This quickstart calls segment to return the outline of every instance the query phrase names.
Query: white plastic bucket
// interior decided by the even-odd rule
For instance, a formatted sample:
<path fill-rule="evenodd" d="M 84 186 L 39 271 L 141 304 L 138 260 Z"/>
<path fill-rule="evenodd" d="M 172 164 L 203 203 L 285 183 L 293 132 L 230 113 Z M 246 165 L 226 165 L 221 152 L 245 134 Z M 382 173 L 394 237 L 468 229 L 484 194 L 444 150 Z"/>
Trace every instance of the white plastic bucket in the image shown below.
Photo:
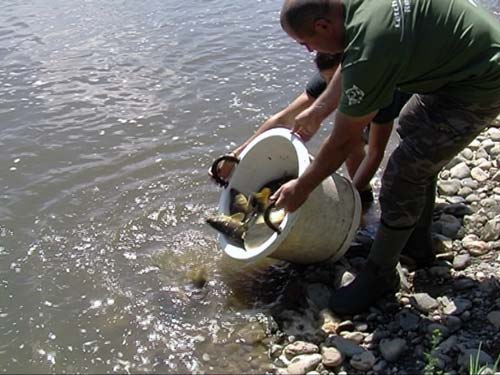
<path fill-rule="evenodd" d="M 335 261 L 342 257 L 349 247 L 360 223 L 361 207 L 359 194 L 349 181 L 343 177 L 334 174 L 322 182 L 309 196 L 305 203 L 295 212 L 287 213 L 280 226 L 281 234 L 275 232 L 263 225 L 268 234 L 261 241 L 249 246 L 241 247 L 233 243 L 223 235 L 219 234 L 219 244 L 229 257 L 244 261 L 255 261 L 265 256 L 297 263 L 307 264 L 325 261 Z M 230 189 L 234 188 L 246 195 L 259 190 L 265 184 L 285 175 L 300 176 L 311 162 L 311 156 L 302 141 L 287 129 L 279 128 L 267 131 L 255 138 L 241 154 L 239 163 L 236 167 L 227 186 L 221 194 L 219 202 L 219 213 L 228 214 L 231 200 Z"/>

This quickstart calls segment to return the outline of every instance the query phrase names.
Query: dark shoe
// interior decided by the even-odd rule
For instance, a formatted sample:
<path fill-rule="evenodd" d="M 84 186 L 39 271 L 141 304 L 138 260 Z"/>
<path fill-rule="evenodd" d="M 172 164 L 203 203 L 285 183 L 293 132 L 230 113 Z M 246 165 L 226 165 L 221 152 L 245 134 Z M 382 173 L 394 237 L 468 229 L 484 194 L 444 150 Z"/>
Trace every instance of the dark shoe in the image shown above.
<path fill-rule="evenodd" d="M 370 260 L 368 260 L 364 268 L 358 275 L 353 282 L 344 287 L 340 288 L 334 292 L 330 300 L 330 306 L 333 311 L 339 314 L 352 315 L 360 313 L 366 310 L 382 297 L 387 294 L 399 291 L 400 282 L 399 275 L 395 268 L 387 269 L 382 268 Z"/>
<path fill-rule="evenodd" d="M 407 242 L 401 253 L 403 261 L 405 256 L 410 259 L 414 264 L 416 268 L 423 268 L 431 266 L 434 262 L 436 258 L 433 246 L 431 234 L 429 228 L 422 228 L 416 227 Z"/>

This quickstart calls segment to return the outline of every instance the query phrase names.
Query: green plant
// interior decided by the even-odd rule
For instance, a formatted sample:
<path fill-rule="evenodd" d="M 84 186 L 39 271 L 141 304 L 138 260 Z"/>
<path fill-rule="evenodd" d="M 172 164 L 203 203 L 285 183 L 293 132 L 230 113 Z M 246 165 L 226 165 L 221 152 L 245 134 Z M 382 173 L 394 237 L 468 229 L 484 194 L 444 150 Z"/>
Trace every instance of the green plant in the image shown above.
<path fill-rule="evenodd" d="M 472 354 L 469 359 L 469 375 L 476 375 L 480 374 L 488 368 L 490 367 L 486 365 L 480 367 L 479 365 L 479 361 L 481 350 L 481 348 L 482 342 L 480 342 L 475 358 L 474 357 L 473 359 Z M 500 353 L 494 364 L 492 369 L 494 373 L 495 372 L 497 371 L 498 365 L 500 362 Z"/>
<path fill-rule="evenodd" d="M 438 329 L 434 329 L 432 333 L 431 340 L 431 347 L 430 351 L 423 354 L 426 361 L 426 364 L 423 370 L 423 375 L 443 375 L 443 370 L 437 368 L 438 360 L 436 356 L 436 349 L 441 340 L 441 333 Z"/>

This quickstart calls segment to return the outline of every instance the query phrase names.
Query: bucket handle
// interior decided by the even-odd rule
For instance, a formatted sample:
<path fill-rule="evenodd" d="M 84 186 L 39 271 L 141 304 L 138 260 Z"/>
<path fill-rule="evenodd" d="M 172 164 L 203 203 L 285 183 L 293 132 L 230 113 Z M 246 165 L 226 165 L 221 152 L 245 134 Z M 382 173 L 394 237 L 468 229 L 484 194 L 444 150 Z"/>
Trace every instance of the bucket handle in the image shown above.
<path fill-rule="evenodd" d="M 211 167 L 210 171 L 213 177 L 217 184 L 225 188 L 228 186 L 228 181 L 223 180 L 218 174 L 218 170 L 219 164 L 223 161 L 230 161 L 235 163 L 239 163 L 239 158 L 235 156 L 228 154 L 226 154 L 216 159 L 213 163 Z"/>
<path fill-rule="evenodd" d="M 278 234 L 278 235 L 281 234 L 281 229 L 274 225 L 270 219 L 270 215 L 271 211 L 275 206 L 275 202 L 273 202 L 269 204 L 264 213 L 264 220 L 268 227 L 270 228 Z"/>

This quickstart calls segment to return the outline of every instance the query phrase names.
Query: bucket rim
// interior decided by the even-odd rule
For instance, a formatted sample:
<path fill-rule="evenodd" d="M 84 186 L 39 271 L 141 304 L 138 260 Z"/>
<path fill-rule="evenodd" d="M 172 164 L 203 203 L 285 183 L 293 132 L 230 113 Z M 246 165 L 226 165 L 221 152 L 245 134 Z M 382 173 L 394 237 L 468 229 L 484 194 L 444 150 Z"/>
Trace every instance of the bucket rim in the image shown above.
<path fill-rule="evenodd" d="M 275 232 L 268 237 L 260 246 L 254 248 L 248 249 L 237 246 L 227 241 L 224 235 L 219 234 L 219 242 L 225 253 L 229 256 L 234 259 L 245 261 L 255 261 L 264 257 L 269 256 L 275 251 L 291 231 L 297 220 L 303 207 L 299 207 L 295 212 L 286 212 L 285 217 L 280 225 L 281 233 L 279 234 Z M 274 128 L 264 132 L 251 141 L 248 146 L 244 149 L 240 156 L 241 161 L 246 157 L 257 144 L 267 139 L 274 137 L 284 138 L 290 142 L 296 154 L 298 163 L 298 176 L 300 176 L 310 164 L 310 155 L 302 139 L 288 128 Z M 225 202 L 224 194 L 228 194 L 233 184 L 230 178 L 228 185 L 221 195 L 219 202 L 219 212 L 223 212 L 223 202 Z M 235 167 L 238 168 L 239 164 Z"/>

